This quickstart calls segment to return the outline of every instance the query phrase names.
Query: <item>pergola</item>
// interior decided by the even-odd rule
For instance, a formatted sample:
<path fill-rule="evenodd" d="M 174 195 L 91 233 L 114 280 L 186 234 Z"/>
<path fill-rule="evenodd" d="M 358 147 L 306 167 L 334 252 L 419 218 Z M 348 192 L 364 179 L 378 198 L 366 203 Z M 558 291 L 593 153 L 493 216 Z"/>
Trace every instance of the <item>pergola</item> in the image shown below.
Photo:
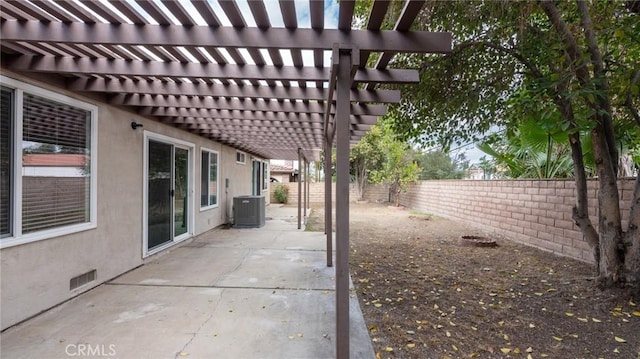
<path fill-rule="evenodd" d="M 340 1 L 336 28 L 325 27 L 325 1 L 260 0 L 256 1 L 196 0 L 99 0 L 89 1 L 3 0 L 0 6 L 2 63 L 7 69 L 57 85 L 105 103 L 126 108 L 132 112 L 171 125 L 263 158 L 310 160 L 317 160 L 322 149 L 327 153 L 337 146 L 336 221 L 336 267 L 337 357 L 349 357 L 349 274 L 348 267 L 349 235 L 349 150 L 387 110 L 386 104 L 400 102 L 400 91 L 385 89 L 387 84 L 419 82 L 417 70 L 392 68 L 394 55 L 401 53 L 444 53 L 451 50 L 452 41 L 450 33 L 410 31 L 425 1 L 406 1 L 393 30 L 380 30 L 392 2 L 375 0 L 362 30 L 352 29 L 355 1 Z M 331 181 L 329 175 L 325 195 L 325 210 L 327 242 L 327 265 L 332 266 L 332 222 Z M 308 12 L 309 23 L 297 23 L 301 12 Z M 368 68 L 369 58 L 375 52 L 378 60 Z M 325 156 L 325 168 L 331 168 L 331 156 Z"/>

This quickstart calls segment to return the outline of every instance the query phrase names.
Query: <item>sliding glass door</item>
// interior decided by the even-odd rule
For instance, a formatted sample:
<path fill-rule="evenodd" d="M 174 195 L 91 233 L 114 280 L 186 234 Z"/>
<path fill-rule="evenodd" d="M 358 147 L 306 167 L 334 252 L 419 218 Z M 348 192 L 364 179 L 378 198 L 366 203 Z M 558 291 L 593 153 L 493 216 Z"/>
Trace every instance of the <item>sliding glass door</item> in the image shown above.
<path fill-rule="evenodd" d="M 191 207 L 189 166 L 190 160 L 190 149 L 166 142 L 148 139 L 147 154 L 147 204 L 146 209 L 147 227 L 146 254 L 165 246 L 190 232 Z"/>

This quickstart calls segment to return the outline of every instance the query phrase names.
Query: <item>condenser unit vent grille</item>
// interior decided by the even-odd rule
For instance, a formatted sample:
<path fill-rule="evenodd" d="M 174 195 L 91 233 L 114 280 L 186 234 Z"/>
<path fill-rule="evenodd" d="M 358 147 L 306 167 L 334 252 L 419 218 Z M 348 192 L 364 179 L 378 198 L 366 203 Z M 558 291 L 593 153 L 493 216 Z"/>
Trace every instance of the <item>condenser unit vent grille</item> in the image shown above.
<path fill-rule="evenodd" d="M 234 197 L 233 205 L 234 215 L 234 227 L 239 228 L 258 228 L 264 226 L 265 222 L 265 197 L 261 196 L 240 196 L 238 197 Z"/>

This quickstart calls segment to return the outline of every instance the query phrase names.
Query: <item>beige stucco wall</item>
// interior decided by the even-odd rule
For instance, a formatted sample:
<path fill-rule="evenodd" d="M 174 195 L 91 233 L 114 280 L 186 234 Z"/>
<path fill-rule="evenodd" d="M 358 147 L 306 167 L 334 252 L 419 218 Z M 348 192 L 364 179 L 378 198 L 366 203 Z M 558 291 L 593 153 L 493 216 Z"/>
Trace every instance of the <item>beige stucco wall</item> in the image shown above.
<path fill-rule="evenodd" d="M 236 164 L 234 149 L 167 125 L 150 120 L 115 107 L 99 103 L 63 90 L 2 70 L 3 75 L 75 98 L 98 106 L 98 148 L 97 229 L 0 249 L 1 329 L 6 328 L 138 266 L 155 257 L 143 258 L 143 201 L 144 131 L 150 132 L 193 143 L 195 147 L 193 165 L 194 178 L 192 191 L 194 222 L 194 236 L 226 223 L 231 213 L 231 198 L 238 195 L 251 194 L 251 163 L 248 155 L 246 165 Z M 201 147 L 218 151 L 220 155 L 220 205 L 216 208 L 200 211 L 200 151 Z M 73 291 L 69 290 L 69 279 L 95 269 L 97 272 L 97 281 Z M 134 131 L 129 125 L 133 119 L 145 126 Z M 230 187 L 225 189 L 225 178 L 229 179 Z"/>

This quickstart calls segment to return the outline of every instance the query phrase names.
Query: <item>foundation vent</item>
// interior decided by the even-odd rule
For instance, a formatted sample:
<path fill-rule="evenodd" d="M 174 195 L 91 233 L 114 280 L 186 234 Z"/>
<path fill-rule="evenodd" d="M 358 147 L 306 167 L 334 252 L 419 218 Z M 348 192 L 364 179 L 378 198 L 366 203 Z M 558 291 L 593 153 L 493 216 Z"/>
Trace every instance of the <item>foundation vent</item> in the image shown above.
<path fill-rule="evenodd" d="M 96 271 L 95 269 L 88 272 L 75 277 L 71 278 L 70 283 L 70 290 L 73 290 L 82 286 L 86 284 L 96 280 Z"/>

